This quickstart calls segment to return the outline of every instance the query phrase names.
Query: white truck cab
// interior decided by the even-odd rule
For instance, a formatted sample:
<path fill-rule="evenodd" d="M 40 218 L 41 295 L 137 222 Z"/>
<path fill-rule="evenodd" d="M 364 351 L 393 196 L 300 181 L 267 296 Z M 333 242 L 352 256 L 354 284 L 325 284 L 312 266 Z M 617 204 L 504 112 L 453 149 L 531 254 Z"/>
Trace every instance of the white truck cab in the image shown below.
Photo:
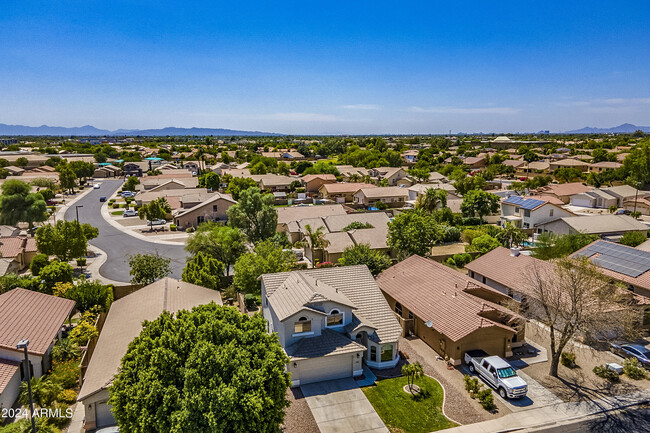
<path fill-rule="evenodd" d="M 517 375 L 516 371 L 511 365 L 501 358 L 497 356 L 490 356 L 481 350 L 466 351 L 465 360 L 471 373 L 478 373 L 486 383 L 496 389 L 499 394 L 502 398 L 520 398 L 525 396 L 527 392 L 527 385 L 525 381 Z"/>

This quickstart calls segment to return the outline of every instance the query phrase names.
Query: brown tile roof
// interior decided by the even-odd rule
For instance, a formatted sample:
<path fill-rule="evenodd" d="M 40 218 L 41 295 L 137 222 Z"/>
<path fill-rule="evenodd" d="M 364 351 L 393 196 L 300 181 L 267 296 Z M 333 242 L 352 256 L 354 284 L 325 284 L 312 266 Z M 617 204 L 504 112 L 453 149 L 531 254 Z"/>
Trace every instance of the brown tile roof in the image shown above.
<path fill-rule="evenodd" d="M 68 317 L 75 305 L 74 301 L 20 288 L 16 288 L 0 295 L 0 347 L 5 349 L 16 350 L 16 345 L 22 338 L 30 341 L 28 348 L 30 353 L 40 356 L 44 354 L 56 336 L 62 325 Z"/>
<path fill-rule="evenodd" d="M 325 184 L 320 187 L 323 189 L 329 194 L 352 193 L 356 192 L 360 189 L 365 188 L 375 188 L 376 185 L 364 183 L 335 183 L 331 184 Z"/>
<path fill-rule="evenodd" d="M 21 252 L 33 252 L 37 251 L 35 238 L 31 238 L 16 236 L 12 236 L 8 237 L 0 237 L 0 257 L 11 258 L 18 256 Z"/>
<path fill-rule="evenodd" d="M 465 275 L 437 262 L 414 255 L 388 269 L 377 276 L 377 282 L 382 291 L 404 306 L 423 321 L 433 321 L 433 328 L 445 335 L 453 341 L 457 341 L 482 328 L 498 327 L 508 331 L 515 332 L 512 328 L 481 316 L 491 312 L 498 312 L 511 316 L 515 315 L 497 304 L 486 301 L 464 291 L 468 287 L 479 287 L 490 292 L 495 296 L 505 296 L 494 290 L 477 282 Z"/>
<path fill-rule="evenodd" d="M 572 182 L 574 183 L 554 184 L 550 184 L 546 186 L 539 188 L 531 193 L 538 194 L 552 194 L 558 196 L 568 196 L 585 192 L 590 190 L 592 188 L 579 182 Z"/>
<path fill-rule="evenodd" d="M 368 269 L 365 265 L 350 266 L 330 268 L 312 269 L 301 271 L 295 271 L 291 273 L 303 273 L 325 283 L 344 295 L 357 307 L 353 314 L 359 314 L 369 326 L 376 328 L 376 341 L 391 342 L 397 341 L 402 332 L 402 329 Z M 262 274 L 264 286 L 269 296 L 285 281 L 290 273 Z"/>
<path fill-rule="evenodd" d="M 311 175 L 306 175 L 299 179 L 306 183 L 310 182 L 316 179 L 320 179 L 328 181 L 336 181 L 336 176 L 333 174 L 309 174 Z"/>
<path fill-rule="evenodd" d="M 394 186 L 387 187 L 364 188 L 359 191 L 363 195 L 368 198 L 374 198 L 397 197 L 404 197 L 408 198 L 408 190 L 405 188 Z"/>
<path fill-rule="evenodd" d="M 9 382 L 14 376 L 18 370 L 20 365 L 20 362 L 9 360 L 4 359 L 0 359 L 0 394 L 2 394 Z"/>
<path fill-rule="evenodd" d="M 549 195 L 530 195 L 523 198 L 528 198 L 533 199 L 540 200 L 559 206 L 561 206 L 565 204 L 560 199 L 555 196 Z"/>
<path fill-rule="evenodd" d="M 111 382 L 118 370 L 123 356 L 126 352 L 130 342 L 141 333 L 143 320 L 156 320 L 164 310 L 174 314 L 181 310 L 189 310 L 196 306 L 213 302 L 222 305 L 220 292 L 170 278 L 164 278 L 124 297 L 113 303 L 108 314 L 86 373 L 82 387 L 79 393 L 79 401 L 107 387 Z"/>
<path fill-rule="evenodd" d="M 339 355 L 349 353 L 364 351 L 365 347 L 337 332 L 329 329 L 323 329 L 320 336 L 306 338 L 302 338 L 295 343 L 286 348 L 287 354 L 292 361 L 296 360 L 327 356 Z"/>

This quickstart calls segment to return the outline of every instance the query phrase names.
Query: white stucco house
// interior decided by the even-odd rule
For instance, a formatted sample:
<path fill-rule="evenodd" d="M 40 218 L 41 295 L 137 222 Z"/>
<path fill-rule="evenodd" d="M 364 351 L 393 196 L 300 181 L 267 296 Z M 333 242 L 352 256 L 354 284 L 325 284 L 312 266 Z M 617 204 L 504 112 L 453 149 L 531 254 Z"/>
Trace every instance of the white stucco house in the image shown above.
<path fill-rule="evenodd" d="M 368 269 L 365 265 L 345 267 L 315 269 L 262 275 L 262 306 L 263 314 L 268 323 L 268 331 L 278 333 L 280 342 L 290 359 L 286 369 L 291 373 L 292 386 L 297 386 L 309 383 L 362 375 L 364 363 L 372 368 L 393 368 L 399 361 L 398 339 L 402 330 L 397 320 Z"/>
<path fill-rule="evenodd" d="M 504 225 L 507 221 L 522 229 L 534 229 L 541 233 L 543 231 L 536 228 L 539 224 L 564 217 L 574 216 L 574 214 L 563 208 L 544 199 L 513 196 L 504 199 L 501 203 L 501 210 L 500 225 Z"/>

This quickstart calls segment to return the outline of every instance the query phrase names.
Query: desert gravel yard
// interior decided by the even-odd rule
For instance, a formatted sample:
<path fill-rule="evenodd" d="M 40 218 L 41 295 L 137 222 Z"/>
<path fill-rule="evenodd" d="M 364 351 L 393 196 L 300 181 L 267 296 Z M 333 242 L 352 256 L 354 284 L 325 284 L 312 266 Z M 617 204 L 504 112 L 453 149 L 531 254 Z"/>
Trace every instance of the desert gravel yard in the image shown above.
<path fill-rule="evenodd" d="M 291 404 L 285 411 L 285 419 L 281 431 L 285 433 L 321 433 L 309 407 L 300 388 L 296 388 L 292 388 L 287 391 L 287 397 Z"/>

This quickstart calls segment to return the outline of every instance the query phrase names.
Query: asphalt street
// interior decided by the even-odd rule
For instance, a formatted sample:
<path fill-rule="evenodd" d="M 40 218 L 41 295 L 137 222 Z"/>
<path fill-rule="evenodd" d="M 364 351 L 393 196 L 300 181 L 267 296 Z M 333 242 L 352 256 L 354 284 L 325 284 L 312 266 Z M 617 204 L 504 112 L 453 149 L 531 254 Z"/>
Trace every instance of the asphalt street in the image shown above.
<path fill-rule="evenodd" d="M 80 223 L 89 223 L 99 229 L 99 236 L 88 242 L 102 250 L 107 254 L 107 261 L 100 267 L 99 271 L 102 276 L 113 280 L 126 282 L 130 281 L 128 258 L 135 254 L 157 254 L 171 259 L 172 277 L 180 279 L 187 255 L 184 249 L 184 245 L 175 245 L 159 244 L 139 239 L 119 230 L 104 220 L 101 214 L 101 208 L 102 204 L 99 200 L 101 196 L 109 197 L 121 187 L 123 180 L 106 180 L 99 182 L 102 187 L 93 190 L 76 202 L 65 213 L 65 220 L 74 220 L 76 216 L 76 206 L 84 206 L 77 209 Z"/>

